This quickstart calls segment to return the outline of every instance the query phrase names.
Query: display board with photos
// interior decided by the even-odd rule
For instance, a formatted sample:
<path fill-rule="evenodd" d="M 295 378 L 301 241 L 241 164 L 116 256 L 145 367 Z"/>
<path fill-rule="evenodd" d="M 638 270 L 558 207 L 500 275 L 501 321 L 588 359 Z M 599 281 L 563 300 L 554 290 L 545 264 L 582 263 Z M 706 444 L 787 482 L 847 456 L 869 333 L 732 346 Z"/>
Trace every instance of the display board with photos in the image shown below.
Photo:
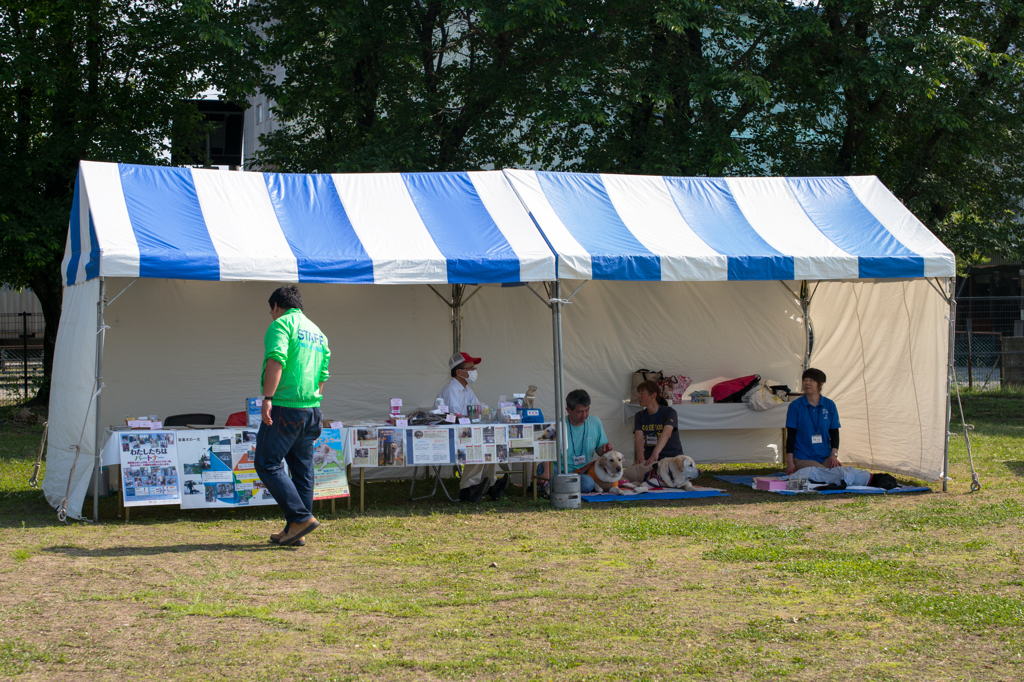
<path fill-rule="evenodd" d="M 277 504 L 273 497 L 260 480 L 255 468 L 256 429 L 246 428 L 224 428 L 220 429 L 186 429 L 171 431 L 136 431 L 115 433 L 120 443 L 124 501 L 126 506 L 178 504 L 184 509 L 229 508 Z M 349 492 L 343 453 L 343 438 L 339 429 L 325 429 L 314 445 L 314 500 L 347 497 Z"/>
<path fill-rule="evenodd" d="M 176 504 L 180 502 L 180 496 L 176 431 L 136 431 L 119 433 L 121 474 L 124 505 L 128 507 L 137 506 Z"/>
<path fill-rule="evenodd" d="M 552 461 L 556 460 L 555 424 L 469 424 L 464 425 L 411 426 L 407 427 L 352 427 L 348 435 L 353 467 L 389 467 L 519 463 L 523 462 Z"/>

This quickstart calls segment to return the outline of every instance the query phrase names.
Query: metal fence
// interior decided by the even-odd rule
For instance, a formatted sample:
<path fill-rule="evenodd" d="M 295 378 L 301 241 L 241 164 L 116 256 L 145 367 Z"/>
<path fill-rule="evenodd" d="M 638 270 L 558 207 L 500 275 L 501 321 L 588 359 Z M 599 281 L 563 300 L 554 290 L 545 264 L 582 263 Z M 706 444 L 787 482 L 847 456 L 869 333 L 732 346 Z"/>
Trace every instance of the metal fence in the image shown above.
<path fill-rule="evenodd" d="M 1024 387 L 1024 305 L 1021 297 L 1005 296 L 1001 297 L 958 297 L 957 302 L 957 319 L 954 352 L 954 365 L 958 381 L 961 385 L 985 390 L 1011 386 Z"/>
<path fill-rule="evenodd" d="M 37 390 L 42 377 L 43 359 L 43 350 L 42 346 L 45 323 L 42 313 L 24 313 L 0 313 L 0 406 L 20 403 L 34 396 Z"/>

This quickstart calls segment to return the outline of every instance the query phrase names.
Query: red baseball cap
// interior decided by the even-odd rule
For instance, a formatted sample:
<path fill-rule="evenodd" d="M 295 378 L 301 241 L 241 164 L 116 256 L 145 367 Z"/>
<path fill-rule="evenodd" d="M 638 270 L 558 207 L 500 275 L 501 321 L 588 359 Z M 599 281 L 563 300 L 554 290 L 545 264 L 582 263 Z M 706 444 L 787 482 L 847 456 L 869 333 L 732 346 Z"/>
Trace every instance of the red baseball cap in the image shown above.
<path fill-rule="evenodd" d="M 481 358 L 475 358 L 466 353 L 462 352 L 463 353 L 456 353 L 452 355 L 449 361 L 449 370 L 453 369 L 457 366 L 465 362 L 471 362 L 478 365 L 481 361 Z"/>

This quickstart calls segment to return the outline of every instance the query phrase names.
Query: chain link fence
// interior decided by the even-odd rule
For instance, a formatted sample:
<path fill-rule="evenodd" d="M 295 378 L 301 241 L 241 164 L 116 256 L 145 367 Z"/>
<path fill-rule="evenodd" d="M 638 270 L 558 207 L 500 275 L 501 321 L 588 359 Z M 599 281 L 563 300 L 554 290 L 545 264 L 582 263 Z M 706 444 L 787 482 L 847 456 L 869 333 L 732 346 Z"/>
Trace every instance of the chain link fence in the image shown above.
<path fill-rule="evenodd" d="M 957 297 L 957 312 L 954 354 L 954 365 L 957 379 L 961 386 L 986 390 L 994 390 L 1006 387 L 1024 387 L 1024 319 L 1022 297 L 1012 296 L 997 297 Z"/>
<path fill-rule="evenodd" d="M 45 323 L 42 313 L 0 313 L 0 406 L 7 406 L 23 402 L 35 395 L 42 379 L 43 361 L 43 350 L 42 346 Z"/>

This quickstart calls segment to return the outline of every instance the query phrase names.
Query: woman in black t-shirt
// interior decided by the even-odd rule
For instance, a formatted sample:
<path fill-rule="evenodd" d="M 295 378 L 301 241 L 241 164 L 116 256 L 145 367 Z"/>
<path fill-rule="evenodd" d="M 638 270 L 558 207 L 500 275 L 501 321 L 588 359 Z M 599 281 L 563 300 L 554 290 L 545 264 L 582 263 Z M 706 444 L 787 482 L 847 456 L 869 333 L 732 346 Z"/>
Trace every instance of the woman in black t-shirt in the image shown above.
<path fill-rule="evenodd" d="M 636 462 L 631 473 L 639 473 L 642 469 L 644 474 L 651 469 L 656 461 L 684 454 L 678 434 L 678 417 L 676 412 L 661 395 L 657 384 L 652 381 L 645 381 L 638 386 L 638 398 L 643 409 L 634 416 L 634 427 Z"/>

